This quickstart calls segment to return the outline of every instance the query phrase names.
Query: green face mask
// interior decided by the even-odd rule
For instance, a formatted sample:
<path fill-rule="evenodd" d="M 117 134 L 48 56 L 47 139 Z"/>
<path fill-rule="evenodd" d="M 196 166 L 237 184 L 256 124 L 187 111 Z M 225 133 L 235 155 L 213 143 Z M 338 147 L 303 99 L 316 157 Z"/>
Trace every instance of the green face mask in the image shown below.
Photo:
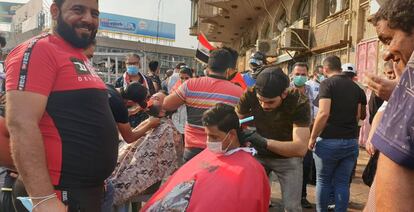
<path fill-rule="evenodd" d="M 293 79 L 294 84 L 296 87 L 300 87 L 304 86 L 307 80 L 307 77 L 305 76 L 295 76 Z"/>
<path fill-rule="evenodd" d="M 320 74 L 318 78 L 319 80 L 319 82 L 321 82 L 327 78 L 322 74 Z"/>

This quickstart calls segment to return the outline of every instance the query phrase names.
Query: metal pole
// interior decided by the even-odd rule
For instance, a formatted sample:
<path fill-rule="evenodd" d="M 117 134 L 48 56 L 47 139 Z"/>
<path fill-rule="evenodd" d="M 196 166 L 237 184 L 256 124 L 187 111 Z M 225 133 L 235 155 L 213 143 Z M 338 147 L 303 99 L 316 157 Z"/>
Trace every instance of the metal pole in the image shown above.
<path fill-rule="evenodd" d="M 159 24 L 160 12 L 160 8 L 162 0 L 158 0 L 158 4 L 157 19 L 157 27 L 156 40 L 155 51 L 157 54 L 157 60 L 159 60 L 159 53 L 157 49 L 157 45 L 159 45 Z"/>
<path fill-rule="evenodd" d="M 116 55 L 115 60 L 115 66 L 116 64 L 115 71 L 115 80 L 119 79 L 118 78 L 118 71 L 119 73 L 118 66 L 118 58 Z"/>
<path fill-rule="evenodd" d="M 107 77 L 108 75 L 107 83 L 110 83 L 110 80 L 111 76 L 110 78 L 111 70 L 110 58 L 108 55 L 107 59 L 108 69 L 107 67 L 108 72 Z"/>

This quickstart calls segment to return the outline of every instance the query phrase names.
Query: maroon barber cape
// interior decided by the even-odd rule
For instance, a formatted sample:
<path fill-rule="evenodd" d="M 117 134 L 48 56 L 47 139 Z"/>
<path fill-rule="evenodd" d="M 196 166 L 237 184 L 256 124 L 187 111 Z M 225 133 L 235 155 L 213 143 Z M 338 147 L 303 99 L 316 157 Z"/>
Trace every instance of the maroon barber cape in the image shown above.
<path fill-rule="evenodd" d="M 184 165 L 154 194 L 144 207 L 142 211 L 188 211 L 209 212 L 213 211 L 218 212 L 222 211 L 227 212 L 233 211 L 242 212 L 260 211 L 267 212 L 269 204 L 270 190 L 268 178 L 263 167 L 252 155 L 249 148 L 240 148 L 227 152 L 225 155 L 213 153 L 206 149 Z"/>

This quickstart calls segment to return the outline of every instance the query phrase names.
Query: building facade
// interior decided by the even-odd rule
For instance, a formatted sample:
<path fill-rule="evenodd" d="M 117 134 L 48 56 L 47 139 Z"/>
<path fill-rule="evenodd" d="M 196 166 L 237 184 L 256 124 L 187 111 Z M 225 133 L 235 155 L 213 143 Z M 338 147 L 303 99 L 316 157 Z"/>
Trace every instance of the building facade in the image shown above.
<path fill-rule="evenodd" d="M 125 66 L 122 64 L 125 58 L 125 53 L 134 52 L 140 54 L 144 59 L 142 62 L 143 70 L 147 72 L 147 64 L 152 60 L 156 60 L 160 62 L 161 76 L 169 69 L 173 68 L 178 63 L 183 62 L 197 70 L 202 70 L 201 65 L 194 59 L 196 50 L 176 47 L 173 46 L 175 39 L 175 24 L 157 21 L 106 13 L 102 12 L 100 16 L 100 24 L 97 36 L 97 47 L 95 50 L 96 59 L 94 60 L 95 64 L 107 63 L 102 67 L 98 68 L 109 73 L 113 72 L 114 76 L 104 79 L 108 82 L 117 77 L 125 71 Z M 48 32 L 53 26 L 53 22 L 49 10 L 52 0 L 30 0 L 25 4 L 18 8 L 12 18 L 11 27 L 11 31 L 6 33 L 7 45 L 4 52 L 9 51 L 19 44 L 43 32 Z M 115 74 L 114 66 L 118 67 Z M 107 70 L 101 69 L 106 67 Z"/>
<path fill-rule="evenodd" d="M 286 73 L 291 72 L 291 66 L 297 61 L 306 62 L 312 67 L 320 65 L 323 59 L 329 55 L 338 55 L 343 63 L 349 62 L 357 65 L 359 81 L 363 81 L 364 76 L 368 73 L 382 73 L 382 61 L 379 56 L 383 50 L 383 46 L 379 42 L 376 36 L 375 28 L 367 22 L 367 18 L 379 7 L 376 0 L 250 0 L 192 0 L 192 26 L 190 26 L 190 35 L 196 35 L 203 32 L 209 41 L 219 46 L 223 45 L 232 47 L 239 51 L 240 58 L 238 67 L 240 71 L 248 68 L 247 63 L 250 54 L 256 50 L 260 50 L 266 53 L 269 61 L 282 67 Z"/>

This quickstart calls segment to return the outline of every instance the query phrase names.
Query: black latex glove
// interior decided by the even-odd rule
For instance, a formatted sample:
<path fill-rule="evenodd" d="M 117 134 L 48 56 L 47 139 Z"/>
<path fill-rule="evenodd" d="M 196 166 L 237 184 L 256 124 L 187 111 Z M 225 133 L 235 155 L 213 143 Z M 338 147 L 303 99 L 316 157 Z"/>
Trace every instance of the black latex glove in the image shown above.
<path fill-rule="evenodd" d="M 261 150 L 266 150 L 267 148 L 267 139 L 258 134 L 257 132 L 249 130 L 244 130 L 242 134 L 242 138 L 243 142 L 250 142 L 254 148 L 255 147 Z"/>

